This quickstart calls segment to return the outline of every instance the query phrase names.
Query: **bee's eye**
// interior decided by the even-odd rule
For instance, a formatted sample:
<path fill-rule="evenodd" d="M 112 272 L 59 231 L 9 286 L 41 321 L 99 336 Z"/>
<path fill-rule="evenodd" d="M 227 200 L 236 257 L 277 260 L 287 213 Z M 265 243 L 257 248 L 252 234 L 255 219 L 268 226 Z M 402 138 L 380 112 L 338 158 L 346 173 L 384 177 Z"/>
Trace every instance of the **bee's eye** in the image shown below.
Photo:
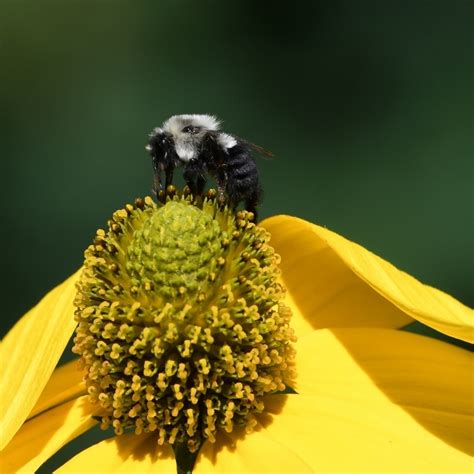
<path fill-rule="evenodd" d="M 189 126 L 187 126 L 182 129 L 183 134 L 184 133 L 187 133 L 194 134 L 198 132 L 199 131 L 199 127 Z"/>

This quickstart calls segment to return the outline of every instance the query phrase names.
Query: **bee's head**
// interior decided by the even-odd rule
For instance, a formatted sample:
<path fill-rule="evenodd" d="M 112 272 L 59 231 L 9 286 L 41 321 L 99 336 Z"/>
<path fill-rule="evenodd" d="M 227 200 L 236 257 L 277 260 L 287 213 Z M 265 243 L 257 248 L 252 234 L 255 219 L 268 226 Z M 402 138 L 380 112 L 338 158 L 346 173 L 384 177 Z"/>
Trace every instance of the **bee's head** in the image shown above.
<path fill-rule="evenodd" d="M 202 140 L 209 131 L 218 131 L 220 123 L 214 116 L 207 115 L 187 114 L 185 115 L 175 115 L 169 118 L 162 126 L 161 130 L 164 135 L 170 137 L 173 141 L 176 153 L 181 161 L 187 162 L 197 157 Z"/>
<path fill-rule="evenodd" d="M 150 133 L 148 145 L 147 144 L 146 149 L 150 154 L 153 158 L 157 158 L 159 159 L 163 157 L 174 147 L 174 143 L 172 135 L 166 132 L 161 128 L 157 127 Z"/>

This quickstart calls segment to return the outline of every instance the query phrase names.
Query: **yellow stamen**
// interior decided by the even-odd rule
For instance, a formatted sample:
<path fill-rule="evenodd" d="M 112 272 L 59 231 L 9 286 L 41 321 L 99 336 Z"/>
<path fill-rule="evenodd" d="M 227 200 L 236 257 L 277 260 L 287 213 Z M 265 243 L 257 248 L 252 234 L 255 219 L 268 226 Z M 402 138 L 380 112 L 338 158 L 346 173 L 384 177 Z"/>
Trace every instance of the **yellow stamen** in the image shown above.
<path fill-rule="evenodd" d="M 155 204 L 149 197 L 114 213 L 107 231 L 99 229 L 93 244 L 86 250 L 84 270 L 79 283 L 75 304 L 78 323 L 74 351 L 82 356 L 83 364 L 87 370 L 87 385 L 91 402 L 100 404 L 105 413 L 101 421 L 102 428 L 113 426 L 117 434 L 132 428 L 137 434 L 156 431 L 158 444 L 185 442 L 191 451 L 197 450 L 205 439 L 213 442 L 219 429 L 230 431 L 236 426 L 245 426 L 249 432 L 256 422 L 254 415 L 264 409 L 262 398 L 265 394 L 284 389 L 291 377 L 293 332 L 289 326 L 290 312 L 282 303 L 284 291 L 278 281 L 278 257 L 268 244 L 269 234 L 251 221 L 252 217 L 247 211 L 234 212 L 219 205 L 211 192 L 207 199 L 193 200 L 192 196 L 174 193 L 166 204 Z"/>

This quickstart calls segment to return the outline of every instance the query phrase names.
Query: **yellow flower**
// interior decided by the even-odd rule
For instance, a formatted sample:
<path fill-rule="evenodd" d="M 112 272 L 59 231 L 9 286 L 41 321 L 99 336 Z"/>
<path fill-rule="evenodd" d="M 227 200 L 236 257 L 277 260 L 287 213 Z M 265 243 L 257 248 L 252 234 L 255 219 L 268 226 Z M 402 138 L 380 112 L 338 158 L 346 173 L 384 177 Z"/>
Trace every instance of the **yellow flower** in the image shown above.
<path fill-rule="evenodd" d="M 297 334 L 295 366 L 296 378 L 290 383 L 297 393 L 267 393 L 255 387 L 264 402 L 264 411 L 243 412 L 242 420 L 253 425 L 253 432 L 247 434 L 244 427 L 202 432 L 210 439 L 216 434 L 216 443 L 204 442 L 199 452 L 193 472 L 418 472 L 471 472 L 473 448 L 473 410 L 472 355 L 467 351 L 443 342 L 397 330 L 415 319 L 455 338 L 474 342 L 473 311 L 446 294 L 423 284 L 356 244 L 326 229 L 294 217 L 276 216 L 262 222 L 261 226 L 271 234 L 271 245 L 281 257 L 281 279 L 287 289 L 285 303 L 293 312 L 291 324 Z M 84 289 L 92 280 L 91 274 L 78 272 L 52 291 L 16 324 L 1 343 L 0 389 L 2 406 L 0 423 L 1 472 L 32 472 L 68 442 L 97 424 L 99 418 L 107 425 L 104 412 L 110 380 L 89 377 L 87 384 L 89 395 L 101 403 L 91 404 L 76 361 L 54 369 L 76 326 L 73 303 L 78 280 L 84 296 L 92 287 Z M 116 435 L 83 451 L 60 468 L 58 472 L 177 472 L 174 454 L 168 443 L 179 431 Z M 94 366 L 87 347 L 93 332 L 78 330 L 80 351 L 89 369 Z M 280 323 L 276 312 L 276 342 L 285 331 L 284 312 Z M 286 343 L 275 347 L 290 360 L 293 356 Z M 269 382 L 282 389 L 277 372 L 271 371 Z M 200 442 L 190 421 L 188 439 Z M 133 390 L 147 392 L 137 378 Z M 178 293 L 186 294 L 177 282 Z M 112 349 L 119 355 L 122 347 Z M 280 362 L 277 352 L 271 355 Z M 114 425 L 117 433 L 122 426 Z"/>

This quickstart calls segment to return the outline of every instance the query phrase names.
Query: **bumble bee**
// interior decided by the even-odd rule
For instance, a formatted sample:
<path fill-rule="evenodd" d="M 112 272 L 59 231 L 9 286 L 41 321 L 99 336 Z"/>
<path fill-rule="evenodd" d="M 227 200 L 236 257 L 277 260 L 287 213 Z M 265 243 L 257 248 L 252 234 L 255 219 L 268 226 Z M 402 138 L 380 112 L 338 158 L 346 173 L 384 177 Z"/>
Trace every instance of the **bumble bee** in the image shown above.
<path fill-rule="evenodd" d="M 252 212 L 257 220 L 257 206 L 262 194 L 257 167 L 250 151 L 254 150 L 266 156 L 273 156 L 270 152 L 236 136 L 220 131 L 220 123 L 215 116 L 191 114 L 193 115 L 175 115 L 166 120 L 161 127 L 155 128 L 149 136 L 149 142 L 146 147 L 152 158 L 154 170 L 154 191 L 157 197 L 163 188 L 162 175 L 165 175 L 165 189 L 172 184 L 174 169 L 183 166 L 183 177 L 192 194 L 199 195 L 203 192 L 208 176 L 213 177 L 216 181 L 219 199 L 222 204 L 226 203 L 235 208 L 243 201 L 247 210 Z"/>

